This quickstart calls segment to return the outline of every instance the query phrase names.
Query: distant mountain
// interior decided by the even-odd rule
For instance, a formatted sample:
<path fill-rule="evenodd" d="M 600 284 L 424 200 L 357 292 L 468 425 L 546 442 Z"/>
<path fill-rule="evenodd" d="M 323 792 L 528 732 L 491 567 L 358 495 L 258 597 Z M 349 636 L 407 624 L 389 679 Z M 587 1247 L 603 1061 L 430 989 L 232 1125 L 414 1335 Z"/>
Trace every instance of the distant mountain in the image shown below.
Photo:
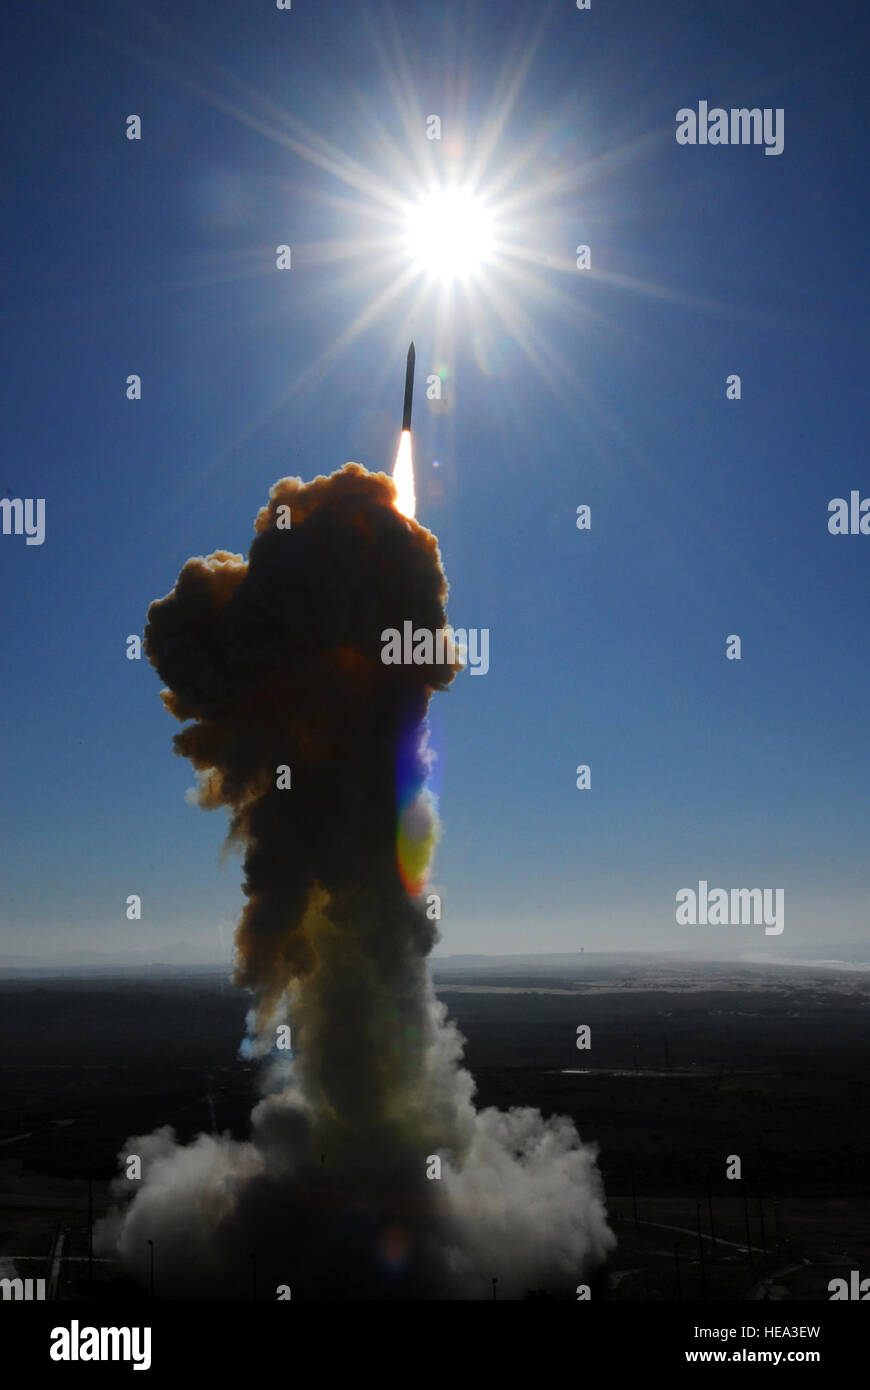
<path fill-rule="evenodd" d="M 440 982 L 465 977 L 543 976 L 554 977 L 558 975 L 598 976 L 608 973 L 700 965 L 744 965 L 778 967 L 805 967 L 852 971 L 870 970 L 867 948 L 854 943 L 825 943 L 824 948 L 802 947 L 787 953 L 778 940 L 776 952 L 737 950 L 638 951 L 604 952 L 600 951 L 500 954 L 469 953 L 432 956 L 431 961 L 434 978 Z M 127 974 L 206 975 L 228 978 L 232 971 L 232 961 L 205 956 L 184 940 L 149 949 L 137 949 L 125 953 L 96 951 L 84 948 L 52 955 L 0 954 L 0 975 L 28 974 L 81 975 Z"/>

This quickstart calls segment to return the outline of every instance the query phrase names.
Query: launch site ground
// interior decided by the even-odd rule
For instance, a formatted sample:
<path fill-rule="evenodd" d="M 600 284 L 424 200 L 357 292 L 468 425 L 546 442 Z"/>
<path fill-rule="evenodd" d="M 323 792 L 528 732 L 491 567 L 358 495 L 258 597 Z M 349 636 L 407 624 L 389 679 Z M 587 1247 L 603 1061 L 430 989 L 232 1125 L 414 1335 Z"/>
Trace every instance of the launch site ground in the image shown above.
<path fill-rule="evenodd" d="M 624 1300 L 829 1299 L 829 1280 L 870 1273 L 870 1037 L 870 975 L 812 967 L 682 963 L 642 957 L 589 956 L 518 962 L 449 958 L 435 964 L 439 993 L 467 1040 L 466 1059 L 477 1082 L 477 1105 L 530 1106 L 572 1117 L 583 1140 L 598 1143 L 609 1216 L 619 1243 L 593 1296 Z M 170 1123 L 183 1141 L 213 1128 L 243 1137 L 256 1092 L 255 1067 L 237 1056 L 247 1000 L 217 970 L 144 974 L 91 977 L 8 971 L 0 981 L 0 1275 L 48 1279 L 54 1261 L 59 1298 L 147 1298 L 108 1261 L 87 1258 L 88 1178 L 95 1220 L 103 1211 L 124 1139 Z M 741 1158 L 741 1180 L 726 1179 L 727 1159 Z M 577 1050 L 577 1028 L 589 1026 L 591 1047 Z"/>

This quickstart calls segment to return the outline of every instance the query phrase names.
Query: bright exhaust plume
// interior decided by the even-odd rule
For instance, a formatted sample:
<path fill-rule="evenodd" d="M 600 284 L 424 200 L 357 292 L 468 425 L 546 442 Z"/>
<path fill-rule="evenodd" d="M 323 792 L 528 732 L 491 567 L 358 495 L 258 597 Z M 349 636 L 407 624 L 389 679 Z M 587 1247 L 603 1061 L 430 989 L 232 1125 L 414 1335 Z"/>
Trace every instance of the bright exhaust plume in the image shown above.
<path fill-rule="evenodd" d="M 405 430 L 401 435 L 393 476 L 396 487 L 396 507 L 405 517 L 414 518 L 416 514 L 416 501 L 411 439 L 411 431 Z"/>

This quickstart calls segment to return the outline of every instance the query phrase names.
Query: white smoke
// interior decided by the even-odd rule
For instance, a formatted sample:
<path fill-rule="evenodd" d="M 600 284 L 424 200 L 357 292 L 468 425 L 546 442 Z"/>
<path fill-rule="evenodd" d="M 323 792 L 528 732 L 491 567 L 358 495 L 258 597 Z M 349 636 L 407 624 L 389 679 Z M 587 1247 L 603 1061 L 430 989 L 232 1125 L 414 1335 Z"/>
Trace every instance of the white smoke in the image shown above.
<path fill-rule="evenodd" d="M 264 1069 L 263 1083 L 274 1088 L 253 1109 L 250 1141 L 201 1134 L 189 1145 L 178 1145 L 171 1127 L 128 1140 L 120 1156 L 141 1155 L 142 1182 L 119 1177 L 112 1183 L 116 1206 L 97 1229 L 97 1248 L 117 1254 L 133 1277 L 147 1285 L 152 1240 L 158 1296 L 179 1298 L 250 1297 L 254 1255 L 260 1297 L 276 1298 L 279 1286 L 289 1287 L 293 1298 L 488 1298 L 495 1276 L 500 1298 L 516 1299 L 535 1289 L 566 1297 L 604 1261 L 616 1242 L 608 1226 L 595 1146 L 582 1144 L 570 1119 L 557 1116 L 546 1120 L 533 1108 L 474 1110 L 474 1080 L 460 1064 L 462 1040 L 430 993 L 431 1040 L 422 1081 L 429 1132 L 442 1129 L 460 1142 L 425 1152 L 396 1134 L 357 1136 L 318 1123 L 298 1086 L 298 1064 L 275 1053 Z M 441 1159 L 440 1177 L 426 1177 L 433 1157 Z"/>

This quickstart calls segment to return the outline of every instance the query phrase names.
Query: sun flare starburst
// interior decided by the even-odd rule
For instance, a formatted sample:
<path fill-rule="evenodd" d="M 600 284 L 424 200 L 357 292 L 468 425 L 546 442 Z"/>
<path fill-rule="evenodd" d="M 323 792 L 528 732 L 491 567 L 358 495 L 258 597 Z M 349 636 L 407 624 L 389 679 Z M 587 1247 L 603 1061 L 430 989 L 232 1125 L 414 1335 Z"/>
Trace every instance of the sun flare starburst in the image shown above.
<path fill-rule="evenodd" d="M 605 432 L 615 423 L 560 349 L 558 327 L 582 322 L 589 335 L 612 335 L 621 325 L 587 290 L 603 287 L 722 313 L 717 302 L 599 265 L 582 267 L 575 255 L 592 227 L 602 239 L 615 218 L 628 215 L 613 201 L 612 178 L 630 160 L 641 160 L 662 138 L 660 131 L 610 146 L 590 138 L 589 100 L 567 91 L 545 118 L 523 103 L 523 93 L 549 20 L 543 11 L 508 40 L 482 106 L 464 80 L 461 63 L 452 74 L 456 109 L 436 141 L 396 25 L 370 26 L 370 63 L 378 71 L 377 97 L 362 88 L 354 93 L 359 117 L 355 130 L 328 133 L 329 121 L 314 126 L 202 54 L 197 54 L 197 80 L 180 66 L 170 70 L 157 57 L 136 53 L 137 60 L 279 148 L 287 156 L 287 225 L 306 225 L 293 241 L 294 274 L 328 310 L 321 351 L 294 374 L 231 438 L 207 466 L 214 474 L 281 410 L 316 387 L 366 338 L 382 356 L 371 390 L 378 394 L 394 370 L 382 326 L 390 322 L 398 344 L 417 331 L 427 333 L 427 399 L 438 400 L 440 413 L 452 411 L 455 396 L 431 395 L 437 377 L 454 382 L 457 352 L 470 349 L 480 370 L 491 377 L 508 373 L 506 362 L 524 360 Z M 203 218 L 235 215 L 260 194 L 253 177 L 240 175 L 229 184 L 217 168 L 203 177 Z M 272 297 L 273 265 L 259 242 L 241 258 L 236 247 L 216 256 L 199 283 L 215 284 L 268 275 Z M 270 303 L 259 326 L 291 311 Z M 314 175 L 308 187 L 300 180 L 303 163 Z"/>
<path fill-rule="evenodd" d="M 407 249 L 413 268 L 446 285 L 456 280 L 466 281 L 490 263 L 495 244 L 492 215 L 482 198 L 465 189 L 449 188 L 432 190 L 410 209 L 407 218 Z"/>

